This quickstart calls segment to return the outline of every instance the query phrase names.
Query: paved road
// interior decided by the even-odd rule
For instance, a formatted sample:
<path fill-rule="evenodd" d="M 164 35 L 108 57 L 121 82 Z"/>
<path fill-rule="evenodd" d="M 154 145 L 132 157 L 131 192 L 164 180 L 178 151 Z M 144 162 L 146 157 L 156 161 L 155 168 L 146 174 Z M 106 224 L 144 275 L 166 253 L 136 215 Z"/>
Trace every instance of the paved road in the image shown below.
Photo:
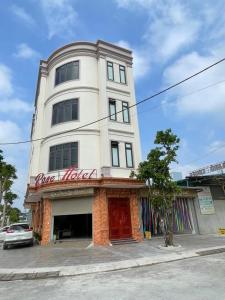
<path fill-rule="evenodd" d="M 73 242 L 67 242 L 54 244 L 46 247 L 37 246 L 33 247 L 18 247 L 7 250 L 0 250 L 0 268 L 29 268 L 44 267 L 73 266 L 109 262 L 146 257 L 153 257 L 162 255 L 168 253 L 168 250 L 159 249 L 158 246 L 163 244 L 163 238 L 152 238 L 154 239 L 142 243 L 127 245 L 108 247 L 100 247 L 86 248 L 92 241 L 84 240 L 77 240 Z M 225 246 L 225 237 L 218 237 L 214 235 L 181 235 L 175 237 L 175 243 L 182 245 L 183 246 L 172 251 L 180 253 L 184 251 L 202 248 L 218 246 Z"/>
<path fill-rule="evenodd" d="M 225 286 L 224 282 L 225 274 L 225 253 L 195 258 L 147 267 L 143 267 L 122 271 L 73 277 L 69 277 L 54 279 L 48 279 L 29 281 L 0 282 L 0 296 L 1 300 L 24 299 L 28 300 L 33 299 L 37 300 L 48 299 L 52 299 L 56 300 L 61 299 L 89 299 L 108 300 L 112 299 L 121 300 L 127 299 L 170 300 L 225 300 Z"/>

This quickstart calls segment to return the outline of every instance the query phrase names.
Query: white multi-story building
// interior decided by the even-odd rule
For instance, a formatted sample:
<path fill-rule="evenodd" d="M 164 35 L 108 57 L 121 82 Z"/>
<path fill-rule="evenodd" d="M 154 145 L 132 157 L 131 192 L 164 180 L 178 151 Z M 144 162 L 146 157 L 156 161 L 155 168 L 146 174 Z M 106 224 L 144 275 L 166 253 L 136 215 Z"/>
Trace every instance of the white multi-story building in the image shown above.
<path fill-rule="evenodd" d="M 97 225 L 98 213 L 97 195 L 103 186 L 107 188 L 114 187 L 114 194 L 105 198 L 108 223 L 116 227 L 109 215 L 113 209 L 122 211 L 117 206 L 109 202 L 109 197 L 119 199 L 122 188 L 129 207 L 131 208 L 129 190 L 139 185 L 136 181 L 129 179 L 131 171 L 137 168 L 141 157 L 139 132 L 136 107 L 128 108 L 135 104 L 134 82 L 132 68 L 132 52 L 128 50 L 103 41 L 97 41 L 97 43 L 83 42 L 76 42 L 65 46 L 55 51 L 46 61 L 42 60 L 40 64 L 31 134 L 32 140 L 29 173 L 29 185 L 27 193 L 26 202 L 32 204 L 34 225 L 43 237 L 43 244 L 52 239 L 57 230 L 64 232 L 65 236 L 72 236 L 69 223 L 64 220 L 64 226 L 55 217 L 74 215 L 89 214 L 93 215 L 91 229 L 91 234 L 96 244 L 105 244 L 109 240 L 117 237 L 110 233 L 110 225 L 108 225 L 108 235 L 103 237 L 103 233 L 99 233 L 104 225 Z M 128 221 L 130 228 L 128 236 L 138 239 L 137 227 L 133 228 L 132 211 Z M 81 225 L 83 221 L 70 221 Z M 122 238 L 127 236 L 120 233 L 118 238 Z"/>
<path fill-rule="evenodd" d="M 99 40 L 97 43 L 79 42 L 67 45 L 54 52 L 47 61 L 41 61 L 40 67 L 31 137 L 36 141 L 32 143 L 32 147 L 29 173 L 30 177 L 35 176 L 39 173 L 54 173 L 74 165 L 79 169 L 96 169 L 97 177 L 107 176 L 128 178 L 131 170 L 137 168 L 140 161 L 140 143 L 136 107 L 127 108 L 135 104 L 134 82 L 132 68 L 132 58 L 131 51 L 122 48 Z"/>

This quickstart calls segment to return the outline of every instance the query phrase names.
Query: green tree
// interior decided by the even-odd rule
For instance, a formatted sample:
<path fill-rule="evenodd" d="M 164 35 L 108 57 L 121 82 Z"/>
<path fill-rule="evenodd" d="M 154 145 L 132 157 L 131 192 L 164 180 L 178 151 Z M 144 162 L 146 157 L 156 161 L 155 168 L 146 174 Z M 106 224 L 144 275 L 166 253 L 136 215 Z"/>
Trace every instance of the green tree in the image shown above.
<path fill-rule="evenodd" d="M 19 217 L 21 213 L 21 212 L 18 208 L 9 206 L 7 209 L 7 214 L 9 217 L 10 223 L 14 223 L 19 222 Z"/>
<path fill-rule="evenodd" d="M 17 178 L 16 174 L 16 170 L 14 166 L 5 162 L 3 157 L 2 150 L 0 150 L 0 204 L 1 204 L 3 200 L 3 210 L 1 226 L 4 226 L 5 222 L 6 212 L 7 205 L 10 204 L 10 206 L 17 197 L 17 195 L 11 192 L 11 188 L 13 184 L 13 181 Z"/>
<path fill-rule="evenodd" d="M 175 194 L 181 190 L 172 179 L 170 173 L 170 166 L 172 162 L 177 162 L 176 158 L 180 140 L 175 134 L 173 134 L 171 129 L 168 129 L 164 131 L 158 131 L 154 142 L 157 146 L 148 153 L 147 160 L 140 163 L 138 169 L 137 174 L 131 174 L 141 180 L 145 180 L 148 184 L 149 188 L 149 196 L 152 202 L 154 208 L 159 211 L 161 220 L 160 225 L 162 230 L 164 234 L 165 242 L 165 246 L 174 245 L 173 240 L 173 202 L 175 199 Z"/>
<path fill-rule="evenodd" d="M 1 171 L 3 168 L 4 163 L 3 160 L 3 156 L 2 152 L 3 153 L 1 149 L 0 150 L 0 204 L 2 203 L 3 191 L 3 184 L 4 186 L 3 176 L 1 175 Z"/>

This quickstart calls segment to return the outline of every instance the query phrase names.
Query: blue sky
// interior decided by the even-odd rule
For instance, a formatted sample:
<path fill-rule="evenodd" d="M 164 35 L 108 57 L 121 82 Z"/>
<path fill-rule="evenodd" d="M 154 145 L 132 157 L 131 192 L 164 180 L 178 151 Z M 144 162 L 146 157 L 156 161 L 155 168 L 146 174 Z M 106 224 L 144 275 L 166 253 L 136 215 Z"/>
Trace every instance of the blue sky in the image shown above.
<path fill-rule="evenodd" d="M 80 40 L 94 41 L 101 39 L 127 47 L 133 50 L 134 58 L 134 70 L 137 101 L 147 97 L 163 88 L 184 78 L 218 60 L 225 57 L 225 2 L 221 0 L 214 1 L 144 0 L 98 0 L 94 1 L 82 0 L 9 0 L 0 2 L 0 34 L 1 38 L 0 57 L 0 142 L 6 142 L 29 139 L 39 61 L 48 57 L 55 49 L 69 42 Z M 155 99 L 138 107 L 143 159 L 153 146 L 155 131 L 170 128 L 182 139 L 178 157 L 179 165 L 173 166 L 173 170 L 180 171 L 185 175 L 190 171 L 202 166 L 221 161 L 225 159 L 225 62 L 215 68 Z M 5 158 L 17 167 L 19 177 L 14 186 L 14 190 L 20 197 L 14 205 L 22 207 L 23 200 L 27 179 L 27 169 L 29 158 L 29 145 L 3 147 Z"/>

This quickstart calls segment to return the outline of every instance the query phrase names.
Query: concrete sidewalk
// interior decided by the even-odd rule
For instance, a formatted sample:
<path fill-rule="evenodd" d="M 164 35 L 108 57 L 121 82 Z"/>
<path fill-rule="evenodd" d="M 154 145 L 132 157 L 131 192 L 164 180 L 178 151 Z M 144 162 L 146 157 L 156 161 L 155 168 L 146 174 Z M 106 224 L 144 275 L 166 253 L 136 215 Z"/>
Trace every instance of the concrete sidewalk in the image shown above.
<path fill-rule="evenodd" d="M 0 251 L 0 280 L 8 280 L 31 279 L 56 277 L 81 275 L 102 272 L 112 271 L 138 267 L 180 260 L 215 253 L 218 251 L 225 252 L 225 237 L 219 237 L 215 235 L 185 235 L 175 237 L 175 243 L 182 245 L 181 247 L 167 248 L 161 247 L 163 240 L 162 238 L 156 238 L 142 243 L 118 246 L 85 248 L 88 244 L 87 241 L 79 243 L 79 248 L 76 248 L 77 244 L 71 243 L 65 243 L 58 245 L 51 245 L 48 247 L 41 247 L 12 249 L 8 251 Z M 16 263 L 12 269 L 6 263 L 2 264 L 2 259 L 9 259 L 13 256 Z M 22 266 L 17 255 L 22 253 L 26 255 L 26 249 L 30 255 L 26 257 L 26 263 Z M 29 260 L 39 254 L 34 263 Z M 84 249 L 81 245 L 85 245 Z"/>

